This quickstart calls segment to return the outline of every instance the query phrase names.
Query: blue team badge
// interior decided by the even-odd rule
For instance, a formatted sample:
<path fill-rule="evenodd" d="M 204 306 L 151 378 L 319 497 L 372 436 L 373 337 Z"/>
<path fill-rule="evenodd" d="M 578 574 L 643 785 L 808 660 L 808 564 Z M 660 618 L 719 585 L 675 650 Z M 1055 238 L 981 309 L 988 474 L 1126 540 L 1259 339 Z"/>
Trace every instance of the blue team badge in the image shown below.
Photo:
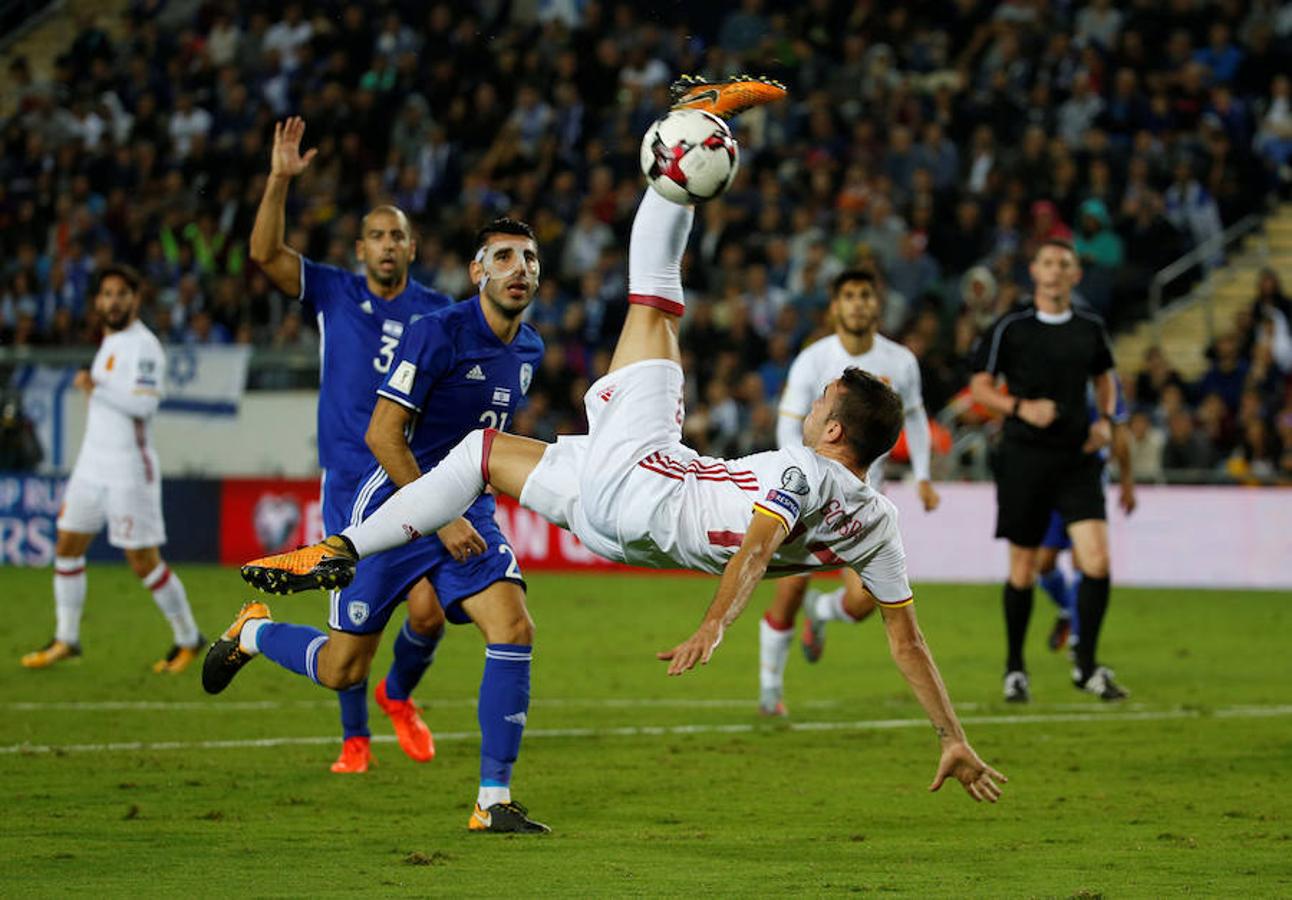
<path fill-rule="evenodd" d="M 369 615 L 369 606 L 366 602 L 360 601 L 349 601 L 347 609 L 348 615 L 353 625 L 360 626 L 366 621 Z"/>
<path fill-rule="evenodd" d="M 526 395 L 532 379 L 533 370 L 531 364 L 527 363 L 523 363 L 520 368 L 519 373 L 519 384 L 522 395 Z"/>

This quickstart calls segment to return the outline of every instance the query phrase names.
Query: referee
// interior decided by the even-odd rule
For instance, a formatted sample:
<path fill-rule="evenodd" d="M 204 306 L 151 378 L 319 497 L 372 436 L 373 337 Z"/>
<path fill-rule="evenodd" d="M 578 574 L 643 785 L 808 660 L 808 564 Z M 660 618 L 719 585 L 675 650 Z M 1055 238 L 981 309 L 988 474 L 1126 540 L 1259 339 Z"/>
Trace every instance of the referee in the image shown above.
<path fill-rule="evenodd" d="M 1032 609 L 1037 553 L 1053 509 L 1062 516 L 1073 545 L 1074 561 L 1084 577 L 1078 590 L 1077 609 L 1081 630 L 1073 676 L 1074 685 L 1107 701 L 1122 700 L 1128 693 L 1114 682 L 1111 670 L 1097 664 L 1097 645 L 1110 594 L 1108 541 L 1101 461 L 1097 451 L 1111 442 L 1115 399 L 1112 353 L 1102 321 L 1092 313 L 1072 308 L 1071 294 L 1082 273 L 1072 244 L 1054 239 L 1040 244 L 1028 268 L 1035 286 L 1032 304 L 1017 307 L 1000 318 L 982 338 L 970 386 L 973 400 L 1007 417 L 995 463 L 998 510 L 996 536 L 1010 541 L 1008 579 L 1003 592 L 1008 651 L 1003 695 L 1007 701 L 1025 702 L 1031 698 L 1022 650 Z M 1091 425 L 1087 402 L 1087 382 L 1093 383 L 1098 419 Z M 1008 385 L 1008 395 L 997 386 L 1001 379 Z"/>

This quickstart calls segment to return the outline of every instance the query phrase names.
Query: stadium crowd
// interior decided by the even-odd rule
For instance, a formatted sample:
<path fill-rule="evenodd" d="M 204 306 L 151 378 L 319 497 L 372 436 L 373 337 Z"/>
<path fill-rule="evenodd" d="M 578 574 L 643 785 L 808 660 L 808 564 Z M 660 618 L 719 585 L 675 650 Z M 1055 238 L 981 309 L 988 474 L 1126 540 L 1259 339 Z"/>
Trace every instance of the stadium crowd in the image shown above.
<path fill-rule="evenodd" d="M 165 341 L 310 348 L 314 325 L 247 260 L 247 240 L 267 169 L 273 121 L 299 113 L 319 154 L 289 197 L 287 243 L 313 258 L 349 268 L 360 215 L 375 204 L 392 201 L 409 213 L 420 239 L 413 277 L 457 297 L 473 292 L 465 267 L 476 227 L 505 212 L 533 223 L 544 251 L 545 280 L 531 317 L 549 346 L 517 430 L 546 438 L 580 427 L 582 392 L 603 368 L 624 311 L 626 234 L 642 183 L 637 152 L 641 133 L 668 104 L 668 84 L 683 71 L 717 78 L 752 69 L 789 83 L 793 100 L 740 119 L 741 172 L 729 193 L 700 210 L 686 277 L 692 296 L 683 338 L 691 381 L 687 440 L 713 453 L 741 453 L 775 444 L 775 402 L 797 348 L 824 331 L 829 281 L 846 266 L 873 265 L 886 282 L 885 329 L 920 358 L 927 409 L 936 415 L 966 386 L 975 339 L 997 314 L 1026 294 L 1029 251 L 1047 237 L 1072 238 L 1086 270 L 1080 297 L 1118 329 L 1143 317 L 1147 284 L 1157 269 L 1292 187 L 1292 94 L 1284 62 L 1292 51 L 1292 8 L 1261 0 L 1136 0 L 1132 3 L 952 0 L 906 4 L 812 0 L 639 6 L 583 0 L 368 5 L 338 2 L 278 4 L 143 0 L 132 6 L 120 41 L 86 18 L 50 82 L 36 81 L 21 58 L 7 72 L 18 107 L 0 128 L 0 331 L 6 344 L 92 344 L 97 328 L 85 295 L 92 270 L 111 259 L 137 265 L 150 284 L 143 317 Z M 1251 311 L 1209 351 L 1215 362 L 1200 382 L 1186 385 L 1161 354 L 1151 355 L 1130 391 L 1138 473 L 1156 479 L 1164 468 L 1225 469 L 1240 477 L 1292 476 L 1290 305 L 1271 273 Z"/>

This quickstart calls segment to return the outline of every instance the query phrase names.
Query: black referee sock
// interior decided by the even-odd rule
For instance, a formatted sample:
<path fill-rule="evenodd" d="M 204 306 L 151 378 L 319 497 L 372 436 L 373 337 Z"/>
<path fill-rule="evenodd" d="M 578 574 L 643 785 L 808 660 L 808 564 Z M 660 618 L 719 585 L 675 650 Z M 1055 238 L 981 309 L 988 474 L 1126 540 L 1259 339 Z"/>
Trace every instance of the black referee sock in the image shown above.
<path fill-rule="evenodd" d="M 1025 671 L 1023 660 L 1023 647 L 1033 606 L 1033 587 L 1019 588 L 1006 581 L 1003 596 L 1008 648 L 1006 671 Z"/>
<path fill-rule="evenodd" d="M 1109 604 L 1110 592 L 1110 581 L 1109 577 L 1095 578 L 1083 575 L 1078 589 L 1077 598 L 1077 615 L 1080 631 L 1077 648 L 1077 662 L 1083 680 L 1089 677 L 1095 669 L 1097 656 L 1096 649 L 1102 623 Z"/>

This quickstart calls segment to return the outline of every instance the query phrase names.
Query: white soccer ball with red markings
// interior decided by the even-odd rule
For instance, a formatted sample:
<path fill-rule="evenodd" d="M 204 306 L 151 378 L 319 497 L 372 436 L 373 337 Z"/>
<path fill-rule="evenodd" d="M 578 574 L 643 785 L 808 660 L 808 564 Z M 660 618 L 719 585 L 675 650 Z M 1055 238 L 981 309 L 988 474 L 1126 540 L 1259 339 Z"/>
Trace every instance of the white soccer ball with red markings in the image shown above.
<path fill-rule="evenodd" d="M 640 150 L 641 167 L 652 188 L 668 200 L 683 205 L 704 203 L 722 194 L 730 185 L 738 169 L 739 159 L 738 145 L 725 121 L 715 115 L 695 109 L 683 109 L 668 112 L 653 123 L 644 136 Z"/>

